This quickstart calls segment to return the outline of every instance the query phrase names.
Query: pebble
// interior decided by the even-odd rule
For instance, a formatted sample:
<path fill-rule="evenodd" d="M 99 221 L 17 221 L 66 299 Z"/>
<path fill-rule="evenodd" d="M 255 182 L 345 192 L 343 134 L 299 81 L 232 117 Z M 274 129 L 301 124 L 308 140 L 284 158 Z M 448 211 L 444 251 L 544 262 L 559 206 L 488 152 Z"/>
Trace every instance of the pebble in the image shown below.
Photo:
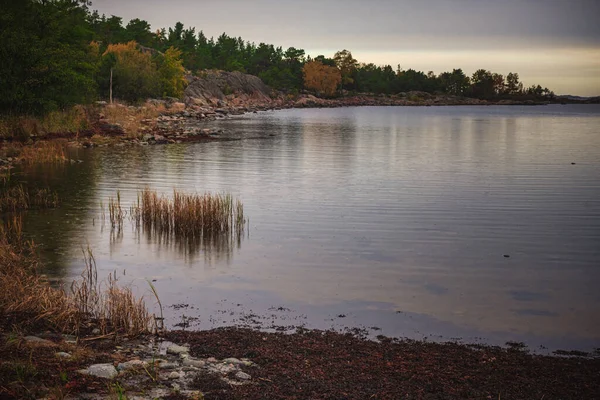
<path fill-rule="evenodd" d="M 163 362 L 159 364 L 159 368 L 164 369 L 175 369 L 181 366 L 178 363 L 174 362 Z"/>
<path fill-rule="evenodd" d="M 87 369 L 78 371 L 81 373 L 107 379 L 111 379 L 117 376 L 118 372 L 112 364 L 96 364 L 88 367 Z"/>
<path fill-rule="evenodd" d="M 251 378 L 251 376 L 244 372 L 240 371 L 235 374 L 235 377 L 240 380 L 250 380 Z"/>
<path fill-rule="evenodd" d="M 178 355 L 184 353 L 189 353 L 189 347 L 182 346 L 176 345 L 172 345 L 167 348 L 167 354 L 171 354 Z"/>
<path fill-rule="evenodd" d="M 132 360 L 122 363 L 118 364 L 117 369 L 120 371 L 124 371 L 133 369 L 140 366 L 146 365 L 147 363 L 143 361 L 139 360 Z"/>
<path fill-rule="evenodd" d="M 223 363 L 233 364 L 235 365 L 239 365 L 244 364 L 243 362 L 236 358 L 228 358 L 223 360 Z"/>
<path fill-rule="evenodd" d="M 175 379 L 179 379 L 180 377 L 180 373 L 178 372 L 174 371 L 172 372 L 168 375 L 168 379 L 174 380 Z"/>
<path fill-rule="evenodd" d="M 24 340 L 31 343 L 43 344 L 47 345 L 52 344 L 54 343 L 50 341 L 45 339 L 40 338 L 36 336 L 28 336 L 24 337 Z"/>
<path fill-rule="evenodd" d="M 204 361 L 191 359 L 185 359 L 183 362 L 183 366 L 189 366 L 199 368 L 204 367 L 206 363 Z"/>
<path fill-rule="evenodd" d="M 71 354 L 64 352 L 59 352 L 55 354 L 57 356 L 55 357 L 67 359 L 72 357 Z"/>

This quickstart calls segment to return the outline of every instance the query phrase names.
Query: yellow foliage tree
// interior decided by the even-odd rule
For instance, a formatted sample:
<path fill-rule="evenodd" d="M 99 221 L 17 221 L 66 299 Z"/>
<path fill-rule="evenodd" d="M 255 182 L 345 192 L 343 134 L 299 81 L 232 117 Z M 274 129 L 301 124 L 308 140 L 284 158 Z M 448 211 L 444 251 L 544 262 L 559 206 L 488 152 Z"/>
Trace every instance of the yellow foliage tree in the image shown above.
<path fill-rule="evenodd" d="M 182 51 L 171 46 L 165 53 L 164 56 L 159 58 L 159 72 L 161 79 L 163 94 L 165 96 L 177 97 L 178 98 L 182 96 L 186 85 L 185 74 L 185 69 L 181 57 Z"/>
<path fill-rule="evenodd" d="M 147 52 L 140 51 L 136 42 L 132 41 L 124 44 L 113 44 L 109 45 L 103 56 L 105 60 L 112 65 L 114 76 L 114 92 L 117 97 L 127 100 L 136 101 L 151 97 L 161 96 L 161 84 L 157 67 L 152 59 L 152 55 Z"/>
<path fill-rule="evenodd" d="M 325 65 L 318 61 L 310 61 L 304 65 L 303 70 L 304 84 L 306 88 L 314 90 L 321 94 L 330 96 L 335 94 L 337 87 L 342 83 L 342 78 L 340 70 L 335 67 Z"/>

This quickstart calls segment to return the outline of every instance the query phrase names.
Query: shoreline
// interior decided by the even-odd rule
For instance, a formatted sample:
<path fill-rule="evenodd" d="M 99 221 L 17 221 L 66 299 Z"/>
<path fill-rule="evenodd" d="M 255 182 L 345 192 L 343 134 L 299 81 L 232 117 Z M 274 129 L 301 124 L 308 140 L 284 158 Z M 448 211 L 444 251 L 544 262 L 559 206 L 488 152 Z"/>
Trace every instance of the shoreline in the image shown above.
<path fill-rule="evenodd" d="M 301 399 L 336 398 L 359 399 L 436 398 L 453 399 L 476 398 L 526 398 L 565 399 L 593 398 L 600 390 L 600 382 L 597 378 L 600 367 L 600 355 L 585 358 L 578 354 L 561 356 L 532 355 L 517 344 L 507 348 L 451 343 L 436 343 L 380 337 L 376 340 L 368 340 L 349 333 L 313 330 L 302 330 L 293 334 L 267 333 L 249 329 L 231 327 L 200 331 L 170 331 L 160 336 L 127 337 L 97 336 L 78 337 L 47 332 L 27 336 L 0 329 L 0 349 L 4 357 L 0 364 L 0 399 L 20 399 L 27 393 L 35 398 L 102 399 L 116 396 L 140 399 Z M 25 372 L 15 369 L 17 365 L 27 365 Z"/>

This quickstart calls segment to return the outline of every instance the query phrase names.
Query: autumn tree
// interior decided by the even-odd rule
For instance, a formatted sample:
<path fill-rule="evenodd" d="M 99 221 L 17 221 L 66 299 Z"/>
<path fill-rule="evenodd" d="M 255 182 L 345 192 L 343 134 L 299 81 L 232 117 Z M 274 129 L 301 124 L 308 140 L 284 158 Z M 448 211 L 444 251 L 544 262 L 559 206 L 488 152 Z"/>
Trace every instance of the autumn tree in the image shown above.
<path fill-rule="evenodd" d="M 342 78 L 340 70 L 335 67 L 324 65 L 318 61 L 310 61 L 305 64 L 303 68 L 304 85 L 308 89 L 314 90 L 323 95 L 331 96 L 335 94 L 337 87 L 341 84 Z"/>
<path fill-rule="evenodd" d="M 171 46 L 165 53 L 157 58 L 158 62 L 158 72 L 160 77 L 163 96 L 177 97 L 178 98 L 182 96 L 186 85 L 185 72 L 181 58 L 182 51 Z"/>
<path fill-rule="evenodd" d="M 334 59 L 336 65 L 341 72 L 342 80 L 342 86 L 350 85 L 354 83 L 353 74 L 358 64 L 357 60 L 354 59 L 351 52 L 345 49 L 344 50 L 336 52 L 333 59 Z"/>
<path fill-rule="evenodd" d="M 103 61 L 105 65 L 109 63 L 112 64 L 113 72 L 113 90 L 115 97 L 130 101 L 137 101 L 152 97 L 160 96 L 161 92 L 161 82 L 156 64 L 152 60 L 152 55 L 147 52 L 140 51 L 136 42 L 132 41 L 125 44 L 119 44 L 109 45 L 103 56 Z M 108 70 L 105 66 L 104 71 Z"/>

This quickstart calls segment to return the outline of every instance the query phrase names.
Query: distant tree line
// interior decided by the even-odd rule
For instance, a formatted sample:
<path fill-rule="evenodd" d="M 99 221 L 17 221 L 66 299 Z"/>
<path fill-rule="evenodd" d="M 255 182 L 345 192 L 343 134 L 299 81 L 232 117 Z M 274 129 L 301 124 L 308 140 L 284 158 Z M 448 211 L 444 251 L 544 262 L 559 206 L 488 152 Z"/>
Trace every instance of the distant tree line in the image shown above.
<path fill-rule="evenodd" d="M 148 97 L 181 96 L 185 84 L 184 75 L 185 69 L 195 73 L 207 69 L 244 72 L 258 76 L 273 88 L 292 93 L 307 89 L 326 96 L 334 96 L 342 91 L 393 94 L 410 91 L 420 91 L 488 99 L 515 99 L 552 100 L 555 93 L 538 85 L 524 88 L 517 73 L 510 73 L 506 76 L 481 69 L 468 77 L 460 68 L 437 75 L 433 73 L 357 62 L 347 50 L 338 51 L 331 59 L 321 55 L 314 58 L 307 56 L 304 50 L 291 47 L 287 49 L 264 43 L 257 44 L 223 34 L 216 38 L 207 38 L 202 31 L 196 32 L 195 28 L 186 28 L 179 21 L 174 27 L 152 31 L 148 21 L 134 19 L 125 24 L 121 17 L 100 15 L 97 11 L 90 11 L 88 0 L 0 0 L 0 113 L 41 113 L 100 98 L 108 98 L 111 84 L 116 97 L 134 102 Z"/>

